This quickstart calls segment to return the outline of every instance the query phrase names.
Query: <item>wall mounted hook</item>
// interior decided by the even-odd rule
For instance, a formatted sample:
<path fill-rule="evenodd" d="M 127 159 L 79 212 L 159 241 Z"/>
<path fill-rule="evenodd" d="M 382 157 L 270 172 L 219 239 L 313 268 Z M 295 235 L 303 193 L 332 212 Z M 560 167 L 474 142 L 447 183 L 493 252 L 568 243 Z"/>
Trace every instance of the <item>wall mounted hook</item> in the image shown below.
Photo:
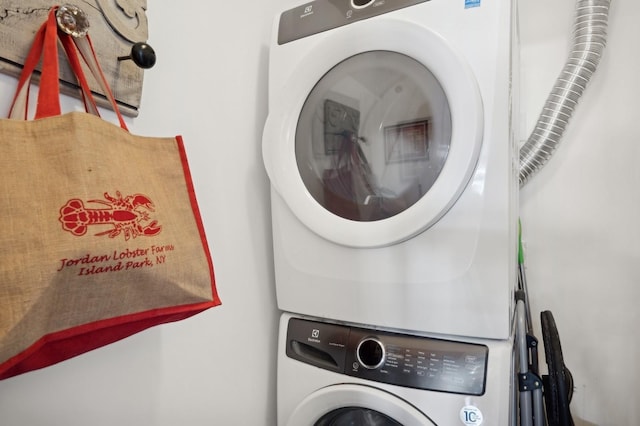
<path fill-rule="evenodd" d="M 118 57 L 118 61 L 129 60 L 133 60 L 134 63 L 141 68 L 148 69 L 154 66 L 156 62 L 156 56 L 155 52 L 151 46 L 146 43 L 142 42 L 138 42 L 133 44 L 130 54 L 126 56 L 122 56 Z"/>
<path fill-rule="evenodd" d="M 62 31 L 74 37 L 78 38 L 86 36 L 89 30 L 90 26 L 88 17 L 84 11 L 76 6 L 72 5 L 64 5 L 59 7 L 56 13 L 56 18 L 58 26 Z"/>

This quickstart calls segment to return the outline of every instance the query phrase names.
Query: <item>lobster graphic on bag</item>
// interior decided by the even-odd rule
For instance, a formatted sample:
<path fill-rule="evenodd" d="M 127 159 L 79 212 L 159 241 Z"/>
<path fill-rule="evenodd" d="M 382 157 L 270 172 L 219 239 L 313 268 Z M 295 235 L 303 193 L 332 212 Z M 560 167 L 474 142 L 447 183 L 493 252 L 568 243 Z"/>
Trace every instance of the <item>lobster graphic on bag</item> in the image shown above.
<path fill-rule="evenodd" d="M 85 235 L 89 226 L 98 225 L 111 225 L 111 229 L 94 235 L 99 236 L 108 235 L 111 239 L 123 234 L 126 240 L 140 236 L 154 236 L 160 233 L 161 229 L 156 220 L 151 220 L 149 212 L 155 212 L 155 207 L 152 201 L 146 196 L 142 194 L 136 194 L 123 197 L 120 191 L 116 191 L 116 198 L 105 192 L 103 197 L 108 201 L 98 200 L 89 200 L 88 202 L 109 206 L 105 208 L 87 208 L 81 199 L 70 199 L 60 210 L 59 220 L 62 224 L 63 229 L 77 236 Z"/>

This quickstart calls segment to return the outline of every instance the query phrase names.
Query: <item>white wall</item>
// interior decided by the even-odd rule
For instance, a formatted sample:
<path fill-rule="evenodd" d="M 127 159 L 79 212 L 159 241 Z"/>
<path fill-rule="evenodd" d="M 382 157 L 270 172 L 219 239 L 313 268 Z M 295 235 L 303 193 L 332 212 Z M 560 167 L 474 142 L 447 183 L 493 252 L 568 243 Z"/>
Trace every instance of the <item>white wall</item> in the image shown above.
<path fill-rule="evenodd" d="M 267 178 L 260 163 L 260 131 L 266 115 L 268 43 L 272 15 L 286 0 L 256 1 L 249 3 L 186 0 L 178 3 L 149 2 L 150 42 L 158 53 L 158 65 L 146 72 L 140 117 L 130 122 L 133 133 L 164 136 L 180 133 L 184 136 L 206 229 L 212 248 L 222 306 L 185 321 L 156 328 L 49 368 L 0 382 L 0 423 L 4 426 L 134 426 L 275 425 L 275 388 L 276 314 L 272 273 Z M 566 361 L 577 379 L 573 413 L 588 425 L 637 425 L 640 395 L 635 389 L 640 349 L 635 333 L 640 320 L 635 300 L 640 296 L 637 280 L 640 198 L 637 190 L 640 131 L 636 123 L 639 109 L 640 85 L 637 79 L 640 63 L 636 45 L 640 5 L 636 1 L 613 0 L 609 45 L 600 68 L 581 104 L 563 143 L 549 165 L 526 186 L 521 195 L 529 280 L 534 314 L 547 308 L 553 311 L 560 330 Z M 529 131 L 565 58 L 573 16 L 573 1 L 521 0 L 524 123 Z M 15 81 L 0 75 L 0 111 L 6 111 Z"/>
<path fill-rule="evenodd" d="M 155 328 L 117 343 L 49 368 L 0 382 L 0 425 L 5 426 L 152 426 L 275 425 L 275 366 L 277 317 L 273 281 L 268 180 L 261 161 L 261 135 L 267 107 L 267 77 L 268 43 L 276 2 L 251 2 L 250 6 L 235 2 L 207 2 L 190 0 L 178 2 L 149 2 L 150 42 L 158 54 L 157 66 L 146 72 L 140 114 L 129 127 L 133 133 L 154 136 L 183 135 L 207 234 L 211 247 L 222 305 L 185 321 Z M 15 80 L 1 75 L 0 86 L 2 115 L 7 110 Z"/>
<path fill-rule="evenodd" d="M 631 1 L 612 0 L 608 46 L 600 66 L 575 114 L 564 140 L 549 164 L 521 192 L 521 213 L 527 249 L 528 276 L 533 312 L 548 310 L 553 312 L 561 336 L 565 361 L 575 377 L 575 392 L 572 407 L 573 413 L 587 424 L 615 426 L 639 424 L 640 398 L 636 385 L 639 374 L 640 341 L 637 336 L 640 317 L 637 301 L 640 296 L 639 250 L 640 172 L 637 163 L 640 158 L 640 129 L 638 122 L 640 107 L 639 57 L 636 42 L 639 35 L 640 3 Z M 575 2 L 551 0 L 521 0 L 524 84 L 523 105 L 526 111 L 527 130 L 531 130 L 548 93 L 566 59 Z"/>

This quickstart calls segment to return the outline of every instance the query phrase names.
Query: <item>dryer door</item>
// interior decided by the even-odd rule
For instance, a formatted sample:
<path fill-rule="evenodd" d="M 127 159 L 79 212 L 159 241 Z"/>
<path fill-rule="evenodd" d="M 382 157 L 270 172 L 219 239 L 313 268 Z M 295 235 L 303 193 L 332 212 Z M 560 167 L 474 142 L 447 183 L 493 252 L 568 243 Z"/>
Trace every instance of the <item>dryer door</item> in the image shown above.
<path fill-rule="evenodd" d="M 311 394 L 299 404 L 286 422 L 286 426 L 346 426 L 350 425 L 373 426 L 422 426 L 435 425 L 427 416 L 405 401 L 383 390 L 363 385 L 343 384 L 325 387 Z"/>
<path fill-rule="evenodd" d="M 379 247 L 403 241 L 428 228 L 444 215 L 461 194 L 474 170 L 482 144 L 483 112 L 478 86 L 469 67 L 441 37 L 415 24 L 393 20 L 379 20 L 345 27 L 325 38 L 300 64 L 295 76 L 280 93 L 271 93 L 274 99 L 264 132 L 263 153 L 266 167 L 274 187 L 300 221 L 322 237 L 339 244 L 356 247 Z"/>

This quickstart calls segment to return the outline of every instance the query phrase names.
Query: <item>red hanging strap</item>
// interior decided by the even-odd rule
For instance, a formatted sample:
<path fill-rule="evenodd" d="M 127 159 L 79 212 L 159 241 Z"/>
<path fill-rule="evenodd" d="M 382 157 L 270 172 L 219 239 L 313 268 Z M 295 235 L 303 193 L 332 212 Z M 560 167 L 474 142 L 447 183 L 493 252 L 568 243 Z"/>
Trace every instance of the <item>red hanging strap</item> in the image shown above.
<path fill-rule="evenodd" d="M 63 36 L 63 34 L 58 34 L 67 56 L 68 61 L 81 89 L 82 96 L 85 108 L 87 112 L 97 116 L 100 116 L 95 100 L 92 95 L 78 56 L 76 47 L 70 36 Z"/>
<path fill-rule="evenodd" d="M 28 89 L 33 73 L 41 58 L 46 28 L 46 21 L 39 29 L 36 34 L 29 52 L 25 60 L 24 66 L 19 79 L 17 89 L 9 113 L 9 118 L 27 119 L 28 99 Z"/>
<path fill-rule="evenodd" d="M 49 13 L 46 23 L 46 28 L 43 45 L 42 60 L 42 70 L 35 119 L 47 117 L 61 115 L 59 85 L 59 73 L 58 50 L 57 45 L 58 41 L 57 36 L 57 23 L 55 14 L 57 7 L 53 7 Z"/>
<path fill-rule="evenodd" d="M 112 108 L 118 117 L 120 125 L 123 129 L 127 130 L 127 127 L 117 105 L 116 101 L 104 74 L 99 64 L 93 45 L 89 36 L 78 38 L 73 38 L 73 41 L 84 61 L 91 71 L 95 79 L 101 87 L 105 95 L 110 102 Z"/>
<path fill-rule="evenodd" d="M 47 20 L 37 32 L 20 77 L 10 112 L 9 118 L 27 119 L 28 106 L 28 90 L 32 75 L 42 56 L 42 69 L 35 119 L 61 115 L 59 83 L 58 40 L 62 43 L 72 70 L 80 86 L 86 111 L 99 116 L 98 110 L 79 59 L 78 51 L 100 85 L 117 116 L 121 128 L 128 130 L 111 90 L 99 64 L 89 36 L 77 39 L 59 30 L 57 25 L 56 14 L 58 7 L 54 6 L 50 11 Z"/>

